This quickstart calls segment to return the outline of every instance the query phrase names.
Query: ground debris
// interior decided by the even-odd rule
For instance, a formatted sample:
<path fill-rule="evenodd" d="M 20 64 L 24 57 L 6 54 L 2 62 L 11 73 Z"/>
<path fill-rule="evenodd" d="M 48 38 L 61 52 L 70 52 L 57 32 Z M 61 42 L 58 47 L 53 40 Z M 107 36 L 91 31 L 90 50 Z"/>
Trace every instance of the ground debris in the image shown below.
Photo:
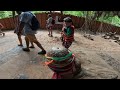
<path fill-rule="evenodd" d="M 103 39 L 108 39 L 119 40 L 119 37 L 116 36 L 116 32 L 113 33 L 111 32 L 107 33 L 101 37 L 105 38 Z"/>
<path fill-rule="evenodd" d="M 94 41 L 93 37 L 91 35 L 87 34 L 85 34 L 84 37 L 93 41 Z"/>

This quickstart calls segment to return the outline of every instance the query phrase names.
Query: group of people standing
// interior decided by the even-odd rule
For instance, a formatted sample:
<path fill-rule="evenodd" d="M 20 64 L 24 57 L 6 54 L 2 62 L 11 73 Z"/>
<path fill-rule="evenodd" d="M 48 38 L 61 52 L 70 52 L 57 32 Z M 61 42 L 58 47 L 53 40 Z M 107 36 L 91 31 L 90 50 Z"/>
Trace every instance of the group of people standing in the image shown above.
<path fill-rule="evenodd" d="M 18 39 L 20 43 L 18 46 L 23 46 L 22 39 L 21 40 L 21 35 L 24 35 L 25 37 L 26 44 L 26 48 L 23 48 L 23 51 L 25 51 L 29 52 L 30 50 L 29 48 L 35 48 L 33 43 L 34 43 L 43 51 L 38 52 L 38 54 L 46 54 L 46 50 L 45 50 L 37 39 L 35 35 L 36 33 L 37 35 L 37 32 L 31 29 L 30 24 L 31 26 L 31 21 L 33 16 L 35 16 L 34 14 L 29 11 L 16 11 L 16 14 L 17 12 L 19 19 L 18 17 L 18 22 L 17 27 L 16 27 L 14 32 L 17 34 L 18 38 Z M 62 44 L 64 47 L 68 49 L 71 45 L 74 40 L 74 28 L 72 20 L 70 17 L 65 17 L 67 18 L 64 18 L 63 22 L 63 26 L 61 34 L 61 38 Z M 54 20 L 52 16 L 50 15 L 52 14 L 48 14 L 48 18 L 47 20 L 46 27 L 48 30 L 49 31 L 48 36 L 53 37 L 53 35 L 52 30 L 54 26 L 53 21 Z M 29 47 L 29 43 L 31 43 L 31 46 Z"/>

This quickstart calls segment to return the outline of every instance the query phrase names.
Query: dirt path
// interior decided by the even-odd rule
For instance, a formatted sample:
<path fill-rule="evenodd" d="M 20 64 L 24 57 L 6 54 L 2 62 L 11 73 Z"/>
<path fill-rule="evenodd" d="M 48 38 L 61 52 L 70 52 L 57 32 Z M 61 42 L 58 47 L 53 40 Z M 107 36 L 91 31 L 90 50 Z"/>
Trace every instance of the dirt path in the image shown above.
<path fill-rule="evenodd" d="M 87 39 L 79 32 L 76 29 L 75 36 L 75 41 L 70 48 L 70 49 L 75 55 L 77 59 L 77 60 L 81 61 L 83 70 L 85 74 L 84 77 L 81 78 L 86 79 L 109 79 L 118 77 L 118 80 L 120 77 L 120 54 L 119 56 L 120 50 L 120 45 L 111 40 L 102 39 L 100 35 L 94 36 L 93 35 L 94 41 Z M 0 36 L 0 79 L 15 79 L 13 78 L 20 79 L 50 79 L 53 73 L 48 67 L 44 65 L 45 57 L 41 55 L 37 55 L 37 51 L 38 53 L 40 50 L 35 44 L 35 49 L 31 49 L 31 52 L 23 52 L 21 47 L 18 47 L 17 44 L 17 36 L 12 32 L 14 31 L 7 31 L 5 37 Z M 48 32 L 43 30 L 40 31 L 39 30 L 37 35 L 36 35 L 38 39 L 44 47 L 47 50 L 53 47 L 54 46 L 61 46 L 61 43 L 59 39 L 60 35 L 59 31 L 54 30 L 54 34 L 53 32 L 54 37 L 51 38 L 47 36 Z M 22 38 L 25 46 L 24 35 Z"/>

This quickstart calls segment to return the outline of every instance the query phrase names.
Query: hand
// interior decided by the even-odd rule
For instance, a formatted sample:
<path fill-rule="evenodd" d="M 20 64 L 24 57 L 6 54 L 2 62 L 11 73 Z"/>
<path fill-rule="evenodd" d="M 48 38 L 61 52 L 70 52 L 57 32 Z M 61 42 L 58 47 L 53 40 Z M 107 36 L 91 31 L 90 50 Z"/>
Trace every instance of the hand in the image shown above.
<path fill-rule="evenodd" d="M 21 35 L 21 32 L 19 30 L 18 35 Z"/>
<path fill-rule="evenodd" d="M 14 29 L 14 33 L 16 33 L 16 29 Z"/>
<path fill-rule="evenodd" d="M 17 26 L 14 30 L 14 32 L 15 34 L 18 30 Z"/>

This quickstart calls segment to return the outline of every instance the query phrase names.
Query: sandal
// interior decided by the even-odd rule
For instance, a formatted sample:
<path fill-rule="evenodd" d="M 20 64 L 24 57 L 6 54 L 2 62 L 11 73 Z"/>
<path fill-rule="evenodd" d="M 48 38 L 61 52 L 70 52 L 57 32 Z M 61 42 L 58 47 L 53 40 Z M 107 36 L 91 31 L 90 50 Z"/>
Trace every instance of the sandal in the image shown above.
<path fill-rule="evenodd" d="M 38 52 L 38 54 L 46 54 L 46 51 L 40 51 L 42 52 Z"/>
<path fill-rule="evenodd" d="M 30 46 L 29 48 L 36 48 L 34 46 Z"/>
<path fill-rule="evenodd" d="M 50 35 L 50 37 L 53 37 L 53 35 Z"/>
<path fill-rule="evenodd" d="M 28 48 L 23 48 L 23 51 L 29 52 L 31 50 Z"/>
<path fill-rule="evenodd" d="M 18 44 L 18 46 L 24 46 L 22 44 Z"/>

